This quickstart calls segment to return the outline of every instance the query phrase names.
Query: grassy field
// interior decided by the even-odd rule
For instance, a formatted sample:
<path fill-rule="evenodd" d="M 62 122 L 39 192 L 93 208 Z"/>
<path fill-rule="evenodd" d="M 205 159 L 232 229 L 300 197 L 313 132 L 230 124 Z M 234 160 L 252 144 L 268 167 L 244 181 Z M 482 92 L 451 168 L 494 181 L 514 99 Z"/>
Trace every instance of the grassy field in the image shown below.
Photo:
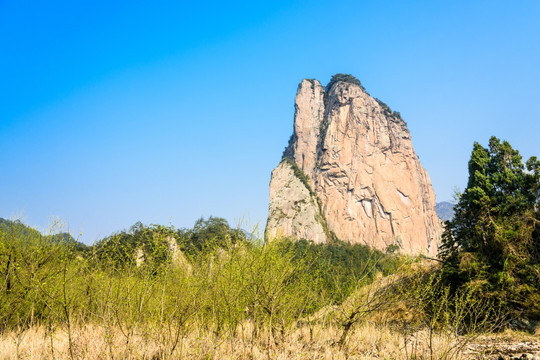
<path fill-rule="evenodd" d="M 246 322 L 240 325 L 236 335 L 227 337 L 219 336 L 212 332 L 203 331 L 200 326 L 183 334 L 177 344 L 171 337 L 169 330 L 163 327 L 135 329 L 128 342 L 122 330 L 114 326 L 78 325 L 72 329 L 73 344 L 72 355 L 70 351 L 67 329 L 59 327 L 53 331 L 37 326 L 20 332 L 12 331 L 3 335 L 0 341 L 0 358 L 5 359 L 29 358 L 34 359 L 67 359 L 72 356 L 78 359 L 457 359 L 462 358 L 462 339 L 436 336 L 430 340 L 428 332 L 418 332 L 407 336 L 388 327 L 365 322 L 353 329 L 346 343 L 341 346 L 337 342 L 341 335 L 342 328 L 336 326 L 319 324 L 311 326 L 304 325 L 296 326 L 277 341 L 269 331 L 256 332 L 253 323 Z"/>
<path fill-rule="evenodd" d="M 138 226 L 131 231 L 114 234 L 91 247 L 82 246 L 65 235 L 45 236 L 16 222 L 0 228 L 0 358 L 13 359 L 417 359 L 459 359 L 470 355 L 469 347 L 484 334 L 500 329 L 506 320 L 507 313 L 494 302 L 472 290 L 453 291 L 441 276 L 439 262 L 377 251 L 363 246 L 340 243 L 319 245 L 304 241 L 276 240 L 265 242 L 248 238 L 216 221 L 212 221 L 192 232 L 179 232 L 172 228 Z"/>

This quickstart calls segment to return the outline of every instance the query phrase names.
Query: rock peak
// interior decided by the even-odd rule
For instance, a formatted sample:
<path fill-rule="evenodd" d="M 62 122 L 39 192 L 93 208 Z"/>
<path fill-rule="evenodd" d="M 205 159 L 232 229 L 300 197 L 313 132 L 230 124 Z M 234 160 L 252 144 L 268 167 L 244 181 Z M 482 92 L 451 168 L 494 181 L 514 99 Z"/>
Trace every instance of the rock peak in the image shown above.
<path fill-rule="evenodd" d="M 267 235 L 273 237 L 281 235 L 327 242 L 336 237 L 341 240 L 370 245 L 383 250 L 390 245 L 398 245 L 405 253 L 422 253 L 432 255 L 436 253 L 442 228 L 435 212 L 435 197 L 428 174 L 421 165 L 412 145 L 410 134 L 404 121 L 383 102 L 370 96 L 354 76 L 346 74 L 335 74 L 325 88 L 315 79 L 305 79 L 299 84 L 295 100 L 294 130 L 279 166 L 273 171 L 270 186 L 270 202 Z"/>

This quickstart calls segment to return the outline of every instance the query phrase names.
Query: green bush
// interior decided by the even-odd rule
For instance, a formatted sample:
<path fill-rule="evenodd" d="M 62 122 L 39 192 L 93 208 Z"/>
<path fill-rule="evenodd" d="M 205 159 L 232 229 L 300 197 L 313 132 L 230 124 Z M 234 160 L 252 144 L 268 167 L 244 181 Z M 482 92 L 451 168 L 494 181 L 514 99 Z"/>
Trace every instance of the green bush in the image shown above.
<path fill-rule="evenodd" d="M 404 122 L 404 121 L 401 116 L 400 112 L 394 111 L 385 103 L 381 100 L 377 98 L 375 98 L 376 102 L 380 105 L 383 111 L 383 114 L 387 117 L 392 117 L 396 119 L 398 119 Z"/>
<path fill-rule="evenodd" d="M 333 75 L 330 81 L 327 85 L 326 88 L 326 92 L 329 92 L 335 84 L 339 82 L 343 82 L 359 86 L 359 87 L 365 91 L 365 89 L 362 85 L 360 81 L 355 77 L 353 75 L 347 74 L 338 73 L 338 74 Z"/>

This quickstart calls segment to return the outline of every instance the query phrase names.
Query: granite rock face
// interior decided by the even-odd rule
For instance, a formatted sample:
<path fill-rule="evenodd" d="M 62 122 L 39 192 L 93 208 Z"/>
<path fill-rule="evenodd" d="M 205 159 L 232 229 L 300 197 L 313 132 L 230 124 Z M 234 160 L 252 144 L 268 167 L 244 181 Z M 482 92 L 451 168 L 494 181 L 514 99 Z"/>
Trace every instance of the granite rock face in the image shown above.
<path fill-rule="evenodd" d="M 328 91 L 316 80 L 303 80 L 298 87 L 295 104 L 294 132 L 283 155 L 283 160 L 273 172 L 270 184 L 270 201 L 267 234 L 270 238 L 277 236 L 288 236 L 313 240 L 317 242 L 328 242 L 333 238 L 354 243 L 363 243 L 383 250 L 391 244 L 398 245 L 403 253 L 436 255 L 441 233 L 441 224 L 435 212 L 435 197 L 428 174 L 422 166 L 413 148 L 409 131 L 398 113 L 393 112 L 383 103 L 373 98 L 357 83 L 342 81 L 333 82 Z"/>
<path fill-rule="evenodd" d="M 282 161 L 272 173 L 272 185 L 270 189 L 270 198 L 274 200 L 270 202 L 269 211 L 269 216 L 267 226 L 267 235 L 271 238 L 282 236 L 294 236 L 298 238 L 310 239 L 318 243 L 327 241 L 328 237 L 325 233 L 322 217 L 316 195 L 312 191 L 301 179 L 294 174 L 295 170 L 295 165 L 288 161 Z"/>

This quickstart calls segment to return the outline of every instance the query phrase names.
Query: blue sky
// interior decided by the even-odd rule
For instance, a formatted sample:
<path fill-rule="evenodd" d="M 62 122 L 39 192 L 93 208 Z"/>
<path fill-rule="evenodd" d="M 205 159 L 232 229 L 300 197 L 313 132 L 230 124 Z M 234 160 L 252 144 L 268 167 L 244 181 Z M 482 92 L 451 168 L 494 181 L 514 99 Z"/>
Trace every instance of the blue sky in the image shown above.
<path fill-rule="evenodd" d="M 189 227 L 201 216 L 222 216 L 234 224 L 245 218 L 245 228 L 259 222 L 263 228 L 267 213 L 270 172 L 278 163 L 292 131 L 296 87 L 302 78 L 316 78 L 326 84 L 333 73 L 350 73 L 359 78 L 370 93 L 401 113 L 410 129 L 416 151 L 430 175 L 438 201 L 451 199 L 455 187 L 463 188 L 467 179 L 467 163 L 474 140 L 486 144 L 491 134 L 507 140 L 526 157 L 539 154 L 540 115 L 537 109 L 540 96 L 540 1 L 335 1 L 205 2 L 95 1 L 91 2 L 0 0 L 0 217 L 17 218 L 44 230 L 52 218 L 59 218 L 87 244 L 139 221 Z"/>

